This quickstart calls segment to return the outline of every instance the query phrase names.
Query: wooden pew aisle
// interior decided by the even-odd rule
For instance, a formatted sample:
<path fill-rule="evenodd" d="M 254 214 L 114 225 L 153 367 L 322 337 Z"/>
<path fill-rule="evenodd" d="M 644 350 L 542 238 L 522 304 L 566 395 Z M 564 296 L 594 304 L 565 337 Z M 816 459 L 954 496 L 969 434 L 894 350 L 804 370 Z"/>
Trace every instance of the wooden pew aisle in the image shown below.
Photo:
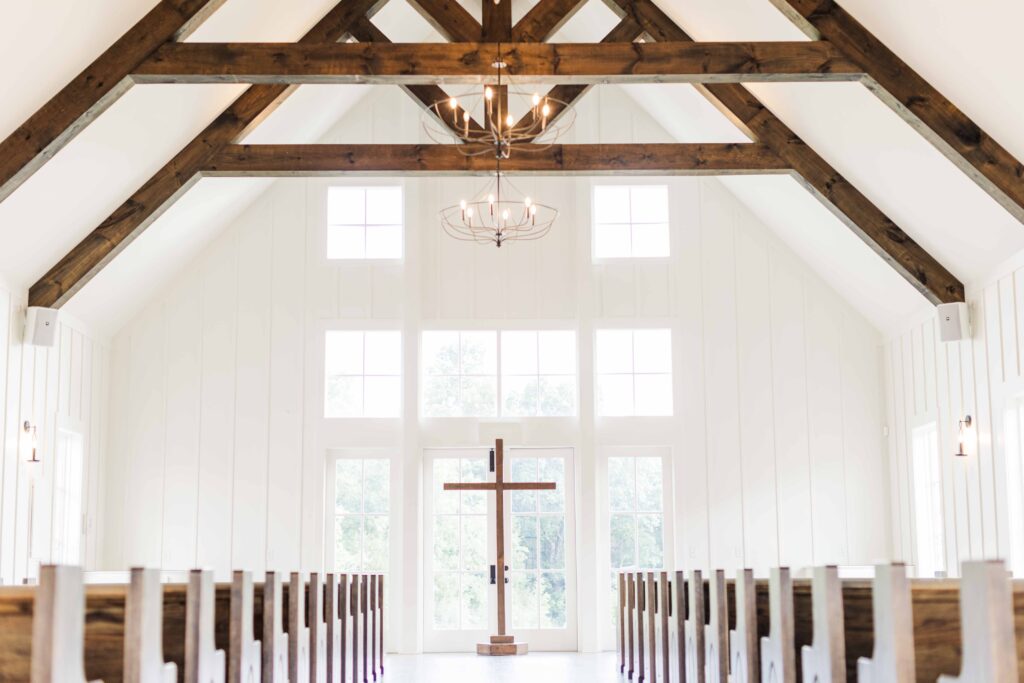
<path fill-rule="evenodd" d="M 84 584 L 82 571 L 78 567 L 46 566 L 41 569 L 39 586 L 0 587 L 0 680 L 4 683 L 81 683 L 92 680 L 107 683 L 222 683 L 284 682 L 305 683 L 372 683 L 384 674 L 384 579 L 381 575 L 268 573 L 263 582 L 255 583 L 250 572 L 234 572 L 232 583 L 214 584 L 212 572 L 189 571 L 186 583 L 162 583 L 158 570 L 132 570 L 128 583 Z M 291 601 L 301 593 L 303 600 Z"/>
<path fill-rule="evenodd" d="M 1002 562 L 964 562 L 962 580 L 907 579 L 904 565 L 877 566 L 874 580 L 840 580 L 836 567 L 815 567 L 812 579 L 792 579 L 788 569 L 773 569 L 768 580 L 754 580 L 751 570 L 740 571 L 738 581 L 719 570 L 706 577 L 699 572 L 621 572 L 618 578 L 617 668 L 624 678 L 647 683 L 795 683 L 803 681 L 822 683 L 1024 683 L 1024 581 L 1012 581 Z"/>

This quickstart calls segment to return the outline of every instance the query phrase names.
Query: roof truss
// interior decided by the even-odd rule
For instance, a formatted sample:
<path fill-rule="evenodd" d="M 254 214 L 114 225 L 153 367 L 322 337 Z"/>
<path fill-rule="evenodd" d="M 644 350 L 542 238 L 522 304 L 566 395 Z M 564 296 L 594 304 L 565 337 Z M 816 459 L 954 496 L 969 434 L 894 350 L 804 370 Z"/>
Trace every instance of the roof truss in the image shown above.
<path fill-rule="evenodd" d="M 515 169 L 522 173 L 611 172 L 704 173 L 789 172 L 799 177 L 806 187 L 933 303 L 962 300 L 964 286 L 738 83 L 757 80 L 860 80 L 877 93 L 1024 223 L 1024 167 L 831 0 L 772 0 L 812 37 L 811 43 L 696 43 L 650 0 L 604 0 L 622 19 L 601 47 L 544 44 L 586 0 L 541 0 L 513 26 L 509 2 L 483 3 L 483 22 L 478 22 L 455 0 L 410 0 L 450 44 L 394 45 L 369 20 L 386 0 L 342 0 L 297 44 L 278 45 L 183 44 L 176 41 L 223 0 L 165 0 L 0 146 L 0 201 L 133 82 L 182 82 L 239 81 L 256 83 L 30 289 L 30 304 L 59 307 L 201 176 L 363 173 L 472 173 L 480 170 L 448 147 L 301 145 L 241 146 L 236 143 L 290 93 L 292 84 L 306 82 L 392 82 L 400 85 L 423 106 L 443 98 L 442 82 L 479 82 L 494 70 L 490 63 L 501 41 L 512 72 L 552 84 L 559 99 L 573 102 L 594 83 L 691 81 L 757 144 L 744 145 L 562 145 Z M 336 44 L 350 35 L 361 44 Z M 642 34 L 657 43 L 633 43 Z"/>

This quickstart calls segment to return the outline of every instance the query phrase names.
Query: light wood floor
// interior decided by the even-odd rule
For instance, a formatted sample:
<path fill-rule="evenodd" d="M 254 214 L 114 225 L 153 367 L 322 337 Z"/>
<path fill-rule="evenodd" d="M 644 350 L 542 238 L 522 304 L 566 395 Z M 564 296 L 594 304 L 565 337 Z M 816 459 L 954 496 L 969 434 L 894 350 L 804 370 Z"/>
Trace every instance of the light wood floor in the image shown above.
<path fill-rule="evenodd" d="M 483 657 L 471 654 L 388 655 L 385 664 L 385 674 L 381 683 L 392 681 L 404 683 L 449 683 L 453 681 L 499 683 L 609 683 L 623 681 L 626 677 L 618 675 L 615 653 L 586 654 L 572 653 L 532 653 L 523 657 Z"/>

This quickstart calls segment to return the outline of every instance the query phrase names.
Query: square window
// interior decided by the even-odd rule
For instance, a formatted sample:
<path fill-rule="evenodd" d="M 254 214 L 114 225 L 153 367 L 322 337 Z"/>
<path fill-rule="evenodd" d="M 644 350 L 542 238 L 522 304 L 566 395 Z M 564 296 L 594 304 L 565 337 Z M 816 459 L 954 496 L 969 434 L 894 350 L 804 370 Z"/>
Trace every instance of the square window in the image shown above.
<path fill-rule="evenodd" d="M 335 260 L 350 259 L 397 259 L 402 258 L 404 222 L 403 189 L 399 186 L 381 186 L 359 187 L 340 186 L 327 189 L 327 258 Z"/>
<path fill-rule="evenodd" d="M 401 333 L 397 331 L 328 331 L 325 336 L 325 402 L 324 417 L 329 418 L 377 417 L 399 417 L 401 413 L 401 380 L 402 354 Z"/>
<path fill-rule="evenodd" d="M 465 332 L 427 331 L 422 335 L 422 352 L 423 382 L 422 409 L 425 417 L 495 417 L 498 413 L 497 374 L 497 333 L 493 331 L 469 331 Z"/>
<path fill-rule="evenodd" d="M 501 357 L 502 415 L 521 417 L 533 416 L 558 417 L 576 415 L 576 358 L 575 331 L 502 331 L 500 353 Z"/>
<path fill-rule="evenodd" d="M 638 330 L 598 330 L 596 336 L 597 404 L 599 416 L 671 416 L 673 412 L 672 353 L 671 330 L 642 329 Z"/>
<path fill-rule="evenodd" d="M 593 225 L 594 257 L 599 258 L 639 258 L 666 257 L 670 255 L 669 195 L 667 185 L 595 186 L 593 206 L 594 216 Z"/>

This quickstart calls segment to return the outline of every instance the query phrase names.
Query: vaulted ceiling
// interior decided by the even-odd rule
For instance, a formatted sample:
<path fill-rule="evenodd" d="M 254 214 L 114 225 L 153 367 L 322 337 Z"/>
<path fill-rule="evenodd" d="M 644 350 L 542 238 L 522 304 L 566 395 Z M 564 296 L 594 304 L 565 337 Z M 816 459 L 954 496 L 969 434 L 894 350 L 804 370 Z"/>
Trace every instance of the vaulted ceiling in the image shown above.
<path fill-rule="evenodd" d="M 967 287 L 1024 247 L 1024 226 L 874 95 L 858 83 L 751 83 L 746 86 L 778 117 Z M 0 277 L 15 287 L 29 287 L 244 90 L 242 84 L 211 85 L 137 85 L 0 204 Z M 967 4 L 952 0 L 843 0 L 842 6 L 1018 159 L 1024 158 L 1024 88 L 1014 66 L 1015 29 L 1024 23 L 1024 5 L 1011 0 Z M 3 10 L 5 30 L 0 56 L 9 67 L 0 74 L 6 104 L 0 110 L 0 140 L 8 135 L 156 4 L 151 0 L 98 0 L 92 4 L 60 0 L 49 3 L 19 3 Z M 724 177 L 722 181 L 877 326 L 886 330 L 926 306 L 925 299 L 789 176 Z M 104 304 L 131 311 L 177 270 L 266 185 L 266 181 L 203 180 L 109 266 L 95 284 L 121 294 Z M 661 0 L 659 7 L 694 39 L 704 41 L 798 41 L 808 37 L 769 0 Z M 296 40 L 336 3 L 332 0 L 227 0 L 187 40 L 201 42 Z M 247 138 L 247 142 L 313 142 L 375 85 L 303 86 Z M 688 84 L 621 86 L 680 142 L 741 142 L 747 139 Z M 441 41 L 442 37 L 404 0 L 391 0 L 372 22 L 394 42 Z M 591 0 L 552 39 L 556 41 L 597 41 L 619 20 L 600 0 Z M 513 19 L 519 19 L 534 3 L 512 0 Z M 77 308 L 73 297 L 68 310 L 87 318 L 95 303 Z M 479 20 L 479 2 L 465 6 Z"/>

